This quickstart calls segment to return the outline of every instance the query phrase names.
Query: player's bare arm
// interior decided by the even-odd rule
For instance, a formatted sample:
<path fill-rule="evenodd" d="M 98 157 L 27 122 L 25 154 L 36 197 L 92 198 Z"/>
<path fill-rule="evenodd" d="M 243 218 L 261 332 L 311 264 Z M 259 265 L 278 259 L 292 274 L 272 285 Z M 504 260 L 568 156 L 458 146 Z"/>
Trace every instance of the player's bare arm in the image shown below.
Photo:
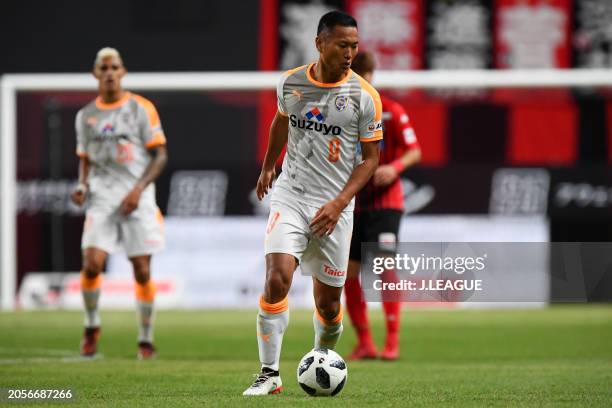
<path fill-rule="evenodd" d="M 257 184 L 256 189 L 257 196 L 259 200 L 262 200 L 272 186 L 276 174 L 275 167 L 277 161 L 288 139 L 288 117 L 277 112 L 271 125 L 268 145 L 261 171 Z"/>
<path fill-rule="evenodd" d="M 79 180 L 77 186 L 71 195 L 71 199 L 76 205 L 81 206 L 85 203 L 87 194 L 88 186 L 87 181 L 88 183 L 89 166 L 90 168 L 89 159 L 85 156 L 80 158 L 79 165 Z"/>
<path fill-rule="evenodd" d="M 141 194 L 148 185 L 156 180 L 166 166 L 167 160 L 167 150 L 165 145 L 159 145 L 149 150 L 153 157 L 143 174 L 134 187 L 123 200 L 121 204 L 121 213 L 124 215 L 128 215 L 134 211 L 138 206 Z"/>
<path fill-rule="evenodd" d="M 337 197 L 320 208 L 311 222 L 310 226 L 313 233 L 318 236 L 328 235 L 332 233 L 337 223 L 341 213 L 351 201 L 357 192 L 362 189 L 372 176 L 377 168 L 380 154 L 379 149 L 379 142 L 362 142 L 361 145 L 363 162 L 354 169 L 347 183 L 344 188 Z"/>
<path fill-rule="evenodd" d="M 374 185 L 383 187 L 389 185 L 399 177 L 400 173 L 405 170 L 419 163 L 421 159 L 421 152 L 420 148 L 413 148 L 408 150 L 399 158 L 394 162 L 398 165 L 390 164 L 382 165 L 377 168 L 373 176 Z"/>

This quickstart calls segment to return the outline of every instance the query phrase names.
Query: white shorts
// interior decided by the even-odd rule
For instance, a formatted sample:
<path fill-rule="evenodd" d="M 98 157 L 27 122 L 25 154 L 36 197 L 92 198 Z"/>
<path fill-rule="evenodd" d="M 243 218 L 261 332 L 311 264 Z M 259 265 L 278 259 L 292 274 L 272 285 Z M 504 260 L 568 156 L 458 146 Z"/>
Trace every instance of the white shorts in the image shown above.
<path fill-rule="evenodd" d="M 154 204 L 140 206 L 132 213 L 126 217 L 120 214 L 119 210 L 114 210 L 101 206 L 92 206 L 87 211 L 83 231 L 81 249 L 93 247 L 101 249 L 108 253 L 112 253 L 120 247 L 124 249 L 128 257 L 150 255 L 164 248 L 165 242 L 164 236 L 163 217 L 158 207 Z"/>
<path fill-rule="evenodd" d="M 265 254 L 274 253 L 283 253 L 292 255 L 298 260 L 303 274 L 316 277 L 319 281 L 330 286 L 343 287 L 346 277 L 353 224 L 353 211 L 346 211 L 342 213 L 334 230 L 331 235 L 326 235 L 320 238 L 312 235 L 309 225 L 319 208 L 295 202 L 291 204 L 272 199 L 271 204 L 271 209 L 266 231 L 265 248 Z"/>

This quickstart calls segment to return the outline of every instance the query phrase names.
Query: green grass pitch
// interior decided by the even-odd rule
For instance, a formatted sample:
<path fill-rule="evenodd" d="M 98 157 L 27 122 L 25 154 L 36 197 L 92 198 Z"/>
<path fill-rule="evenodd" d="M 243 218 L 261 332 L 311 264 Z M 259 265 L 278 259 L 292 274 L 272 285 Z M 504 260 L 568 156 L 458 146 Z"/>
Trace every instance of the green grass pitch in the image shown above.
<path fill-rule="evenodd" d="M 157 316 L 156 342 L 159 352 L 158 360 L 142 362 L 136 360 L 136 320 L 134 312 L 102 312 L 103 330 L 99 346 L 102 357 L 94 361 L 82 361 L 78 355 L 82 316 L 79 312 L 34 312 L 0 313 L 0 388 L 73 388 L 78 399 L 66 406 L 122 407 L 255 406 L 424 406 L 529 406 L 612 407 L 612 305 L 574 305 L 532 310 L 403 311 L 401 360 L 396 362 L 349 362 L 349 376 L 346 388 L 335 398 L 312 398 L 303 393 L 296 381 L 296 368 L 299 360 L 312 346 L 313 333 L 310 312 L 293 311 L 282 354 L 281 373 L 285 388 L 281 395 L 255 398 L 242 397 L 241 393 L 249 385 L 258 369 L 254 311 L 160 311 Z M 345 356 L 355 342 L 352 328 L 346 327 L 337 350 Z M 380 345 L 383 334 L 382 310 L 369 313 Z M 14 403 L 3 400 L 0 406 L 60 406 L 64 403 Z"/>

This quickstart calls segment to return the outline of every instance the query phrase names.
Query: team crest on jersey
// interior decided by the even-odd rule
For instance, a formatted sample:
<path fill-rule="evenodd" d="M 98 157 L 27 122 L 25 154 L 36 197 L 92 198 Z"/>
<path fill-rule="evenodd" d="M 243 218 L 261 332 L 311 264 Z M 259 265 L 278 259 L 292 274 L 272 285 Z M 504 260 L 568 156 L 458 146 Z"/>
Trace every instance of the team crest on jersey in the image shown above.
<path fill-rule="evenodd" d="M 98 122 L 98 121 L 97 117 L 93 116 L 87 118 L 86 123 L 91 126 L 95 126 Z"/>
<path fill-rule="evenodd" d="M 320 110 L 316 107 L 313 108 L 305 114 L 305 117 L 310 120 L 310 119 L 314 118 L 319 122 L 323 122 L 324 118 L 324 117 Z"/>
<path fill-rule="evenodd" d="M 342 111 L 348 106 L 349 100 L 348 96 L 344 95 L 340 95 L 336 97 L 335 102 L 335 106 L 338 111 Z"/>

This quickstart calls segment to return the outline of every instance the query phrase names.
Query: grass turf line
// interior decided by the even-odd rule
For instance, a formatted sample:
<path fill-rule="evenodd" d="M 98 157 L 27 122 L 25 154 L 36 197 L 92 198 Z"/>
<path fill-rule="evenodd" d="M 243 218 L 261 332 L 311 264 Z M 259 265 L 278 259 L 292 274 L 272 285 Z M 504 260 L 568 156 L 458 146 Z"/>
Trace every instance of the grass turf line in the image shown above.
<path fill-rule="evenodd" d="M 312 398 L 303 393 L 294 378 L 298 360 L 313 346 L 312 313 L 294 310 L 283 345 L 281 372 L 285 388 L 283 394 L 265 398 L 265 406 L 359 406 L 375 404 L 379 406 L 554 406 L 610 406 L 612 399 L 612 305 L 574 305 L 535 310 L 404 311 L 402 329 L 402 356 L 399 362 L 349 362 L 349 378 L 346 388 L 335 398 Z M 78 406 L 141 406 L 164 407 L 203 406 L 262 406 L 264 401 L 240 396 L 258 370 L 254 311 L 160 311 L 157 316 L 156 341 L 160 358 L 150 362 L 136 362 L 136 312 L 102 312 L 103 330 L 98 350 L 105 356 L 95 361 L 83 361 L 78 356 L 82 316 L 79 312 L 32 312 L 0 313 L 0 388 L 74 388 Z M 346 320 L 345 332 L 337 350 L 346 356 L 354 343 L 353 331 Z M 370 313 L 378 345 L 382 344 L 384 334 L 381 310 Z M 59 406 L 37 402 L 18 406 Z"/>

